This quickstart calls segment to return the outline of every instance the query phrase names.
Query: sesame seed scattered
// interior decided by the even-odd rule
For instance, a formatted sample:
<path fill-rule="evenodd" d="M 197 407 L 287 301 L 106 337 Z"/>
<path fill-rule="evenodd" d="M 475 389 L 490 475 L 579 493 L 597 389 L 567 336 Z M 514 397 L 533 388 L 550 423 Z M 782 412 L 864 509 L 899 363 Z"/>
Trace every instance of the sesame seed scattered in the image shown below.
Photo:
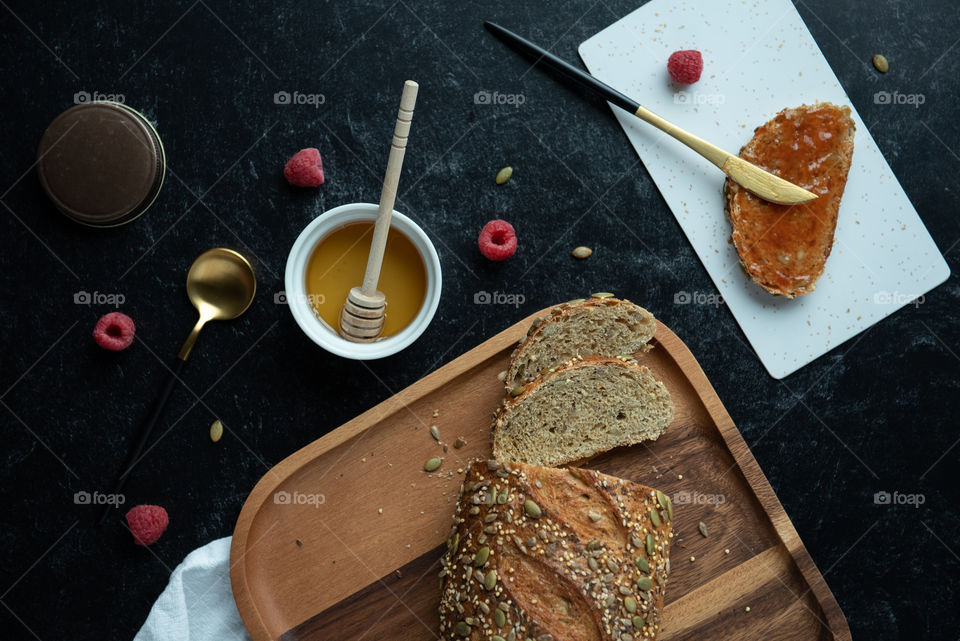
<path fill-rule="evenodd" d="M 725 549 L 724 552 L 726 554 L 730 554 L 730 550 L 729 549 Z"/>
<path fill-rule="evenodd" d="M 695 561 L 695 557 L 693 556 L 690 557 L 690 562 L 694 562 Z"/>

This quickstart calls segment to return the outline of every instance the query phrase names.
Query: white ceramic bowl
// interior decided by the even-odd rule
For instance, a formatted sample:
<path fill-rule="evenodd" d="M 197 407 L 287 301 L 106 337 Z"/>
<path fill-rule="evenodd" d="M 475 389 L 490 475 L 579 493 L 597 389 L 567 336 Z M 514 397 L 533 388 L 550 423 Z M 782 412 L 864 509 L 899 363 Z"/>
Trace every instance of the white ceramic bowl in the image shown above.
<path fill-rule="evenodd" d="M 435 314 L 441 294 L 441 267 L 435 247 L 422 229 L 409 218 L 396 211 L 392 213 L 391 227 L 405 234 L 419 251 L 426 269 L 427 287 L 424 302 L 412 322 L 399 333 L 372 343 L 355 343 L 344 339 L 317 317 L 310 302 L 306 287 L 306 270 L 311 255 L 321 240 L 335 229 L 349 223 L 375 220 L 379 205 L 367 203 L 351 203 L 334 208 L 313 220 L 301 233 L 293 245 L 287 260 L 285 272 L 285 289 L 288 306 L 294 318 L 305 334 L 321 347 L 334 354 L 356 360 L 368 360 L 381 358 L 397 353 L 411 344 L 424 332 Z M 358 284 L 362 279 L 362 274 L 357 274 Z"/>

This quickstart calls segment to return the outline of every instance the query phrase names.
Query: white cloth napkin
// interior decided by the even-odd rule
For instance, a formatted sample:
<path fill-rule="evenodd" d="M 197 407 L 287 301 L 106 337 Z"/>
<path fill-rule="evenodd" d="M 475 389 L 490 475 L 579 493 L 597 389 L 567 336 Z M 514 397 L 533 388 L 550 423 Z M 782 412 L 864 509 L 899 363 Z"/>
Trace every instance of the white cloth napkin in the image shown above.
<path fill-rule="evenodd" d="M 236 606 L 231 587 L 229 572 L 230 536 L 212 542 L 190 553 L 172 573 L 168 585 L 153 606 L 144 624 L 135 637 L 135 641 L 251 641 Z"/>

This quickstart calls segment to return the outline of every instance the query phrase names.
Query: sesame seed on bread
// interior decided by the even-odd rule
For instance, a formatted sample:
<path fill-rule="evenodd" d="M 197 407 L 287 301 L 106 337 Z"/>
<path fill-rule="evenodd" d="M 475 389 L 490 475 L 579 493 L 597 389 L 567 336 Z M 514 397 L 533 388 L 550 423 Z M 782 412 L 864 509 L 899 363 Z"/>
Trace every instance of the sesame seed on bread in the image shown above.
<path fill-rule="evenodd" d="M 522 641 L 526 639 L 548 640 L 609 641 L 628 639 L 654 639 L 660 628 L 664 594 L 669 570 L 669 549 L 672 536 L 673 504 L 661 491 L 593 471 L 573 468 L 566 470 L 492 460 L 470 462 L 443 558 L 440 637 L 446 639 Z"/>

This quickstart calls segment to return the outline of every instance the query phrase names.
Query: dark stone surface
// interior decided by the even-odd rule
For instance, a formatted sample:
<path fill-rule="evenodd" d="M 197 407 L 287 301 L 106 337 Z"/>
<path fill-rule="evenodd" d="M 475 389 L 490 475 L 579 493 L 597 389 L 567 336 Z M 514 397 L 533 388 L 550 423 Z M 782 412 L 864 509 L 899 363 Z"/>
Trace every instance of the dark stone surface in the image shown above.
<path fill-rule="evenodd" d="M 849 619 L 856 639 L 956 639 L 960 633 L 958 473 L 958 278 L 783 381 L 769 378 L 724 307 L 673 305 L 675 291 L 716 291 L 606 106 L 547 79 L 482 31 L 481 20 L 495 18 L 574 61 L 578 43 L 636 7 L 636 0 L 468 3 L 430 2 L 227 4 L 199 2 L 70 3 L 59 7 L 19 1 L 0 6 L 0 71 L 4 77 L 0 288 L 3 366 L 0 372 L 3 431 L 0 533 L 0 626 L 6 639 L 125 639 L 133 637 L 173 568 L 189 550 L 230 532 L 246 495 L 269 466 L 535 309 L 591 291 L 611 290 L 642 303 L 673 328 L 697 356 L 766 473 Z M 321 353 L 298 329 L 284 306 L 274 304 L 289 247 L 304 224 L 336 204 L 376 200 L 401 83 L 408 76 L 420 80 L 421 92 L 398 208 L 419 220 L 438 246 L 445 275 L 443 299 L 433 324 L 413 349 L 367 366 Z M 848 3 L 798 0 L 797 7 L 952 267 L 956 268 L 960 157 L 958 10 L 953 1 Z M 119 93 L 156 123 L 167 149 L 170 173 L 157 204 L 136 223 L 114 230 L 87 230 L 66 220 L 45 200 L 32 167 L 36 145 L 47 123 L 73 101 L 75 91 Z M 74 492 L 106 489 L 165 375 L 161 359 L 172 358 L 195 318 L 182 287 L 192 257 L 212 246 L 231 246 L 256 259 L 261 294 L 241 321 L 208 327 L 185 374 L 187 389 L 176 390 L 156 443 L 128 485 L 128 503 L 155 502 L 168 507 L 174 524 L 151 552 L 135 547 L 119 521 L 97 529 L 91 507 L 74 505 Z M 123 354 L 104 353 L 89 338 L 97 317 L 112 307 L 74 305 L 74 292 L 121 293 L 141 339 Z M 294 191 L 280 176 L 286 156 L 305 145 L 321 148 L 329 182 L 317 191 Z M 494 265 L 481 258 L 474 242 L 482 224 L 495 216 L 512 220 L 521 238 L 517 256 Z M 476 105 L 472 96 L 479 90 L 524 93 L 523 107 Z M 321 107 L 275 105 L 272 94 L 281 90 L 324 94 Z M 920 108 L 873 104 L 879 89 L 926 95 Z M 523 294 L 520 308 L 473 304 L 477 290 Z M 874 505 L 879 490 L 924 494 L 922 507 Z M 209 443 L 206 427 L 218 415 L 229 431 L 219 445 Z M 890 58 L 891 73 L 880 77 L 867 64 L 876 51 Z M 492 175 L 506 163 L 517 168 L 511 183 L 495 189 Z M 590 261 L 573 262 L 568 251 L 580 243 L 596 249 Z"/>

